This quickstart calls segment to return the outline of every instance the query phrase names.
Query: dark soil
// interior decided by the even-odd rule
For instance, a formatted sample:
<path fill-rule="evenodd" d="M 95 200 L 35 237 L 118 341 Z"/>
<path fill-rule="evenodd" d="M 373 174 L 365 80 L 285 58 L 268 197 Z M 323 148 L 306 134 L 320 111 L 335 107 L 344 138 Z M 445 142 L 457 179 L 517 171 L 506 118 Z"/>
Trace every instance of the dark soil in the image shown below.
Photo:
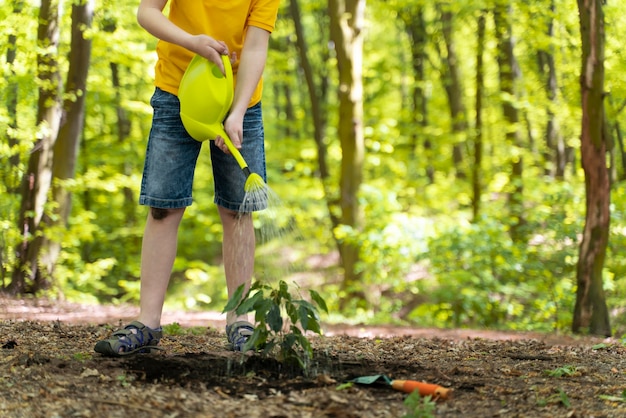
<path fill-rule="evenodd" d="M 326 337 L 311 337 L 315 355 L 307 372 L 258 355 L 242 355 L 228 350 L 219 316 L 207 321 L 207 314 L 170 313 L 168 317 L 186 327 L 197 326 L 202 321 L 205 328 L 184 328 L 163 338 L 160 352 L 117 359 L 103 357 L 93 352 L 93 345 L 135 314 L 132 308 L 91 307 L 35 301 L 0 300 L 0 417 L 386 417 L 401 417 L 412 412 L 414 417 L 626 417 L 626 349 L 621 341 L 465 330 L 428 330 L 386 327 L 327 327 Z M 411 411 L 405 404 L 406 395 L 382 385 L 345 385 L 357 376 L 384 374 L 393 379 L 411 379 L 437 384 L 453 390 L 452 398 L 437 401 L 432 415 L 428 413 L 427 404 Z"/>

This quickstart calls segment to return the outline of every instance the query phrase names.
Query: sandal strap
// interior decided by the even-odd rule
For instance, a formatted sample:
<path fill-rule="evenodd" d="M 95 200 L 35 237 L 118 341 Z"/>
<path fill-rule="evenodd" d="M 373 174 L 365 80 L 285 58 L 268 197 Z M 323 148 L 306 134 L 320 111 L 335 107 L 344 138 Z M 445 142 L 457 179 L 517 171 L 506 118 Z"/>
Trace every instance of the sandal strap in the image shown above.
<path fill-rule="evenodd" d="M 112 338 L 98 342 L 95 347 L 95 351 L 99 352 L 106 355 L 119 356 L 123 356 L 133 354 L 139 352 L 148 352 L 154 349 L 162 349 L 157 346 L 162 336 L 162 332 L 161 328 L 157 329 L 152 329 L 137 321 L 133 321 L 125 327 L 113 333 Z"/>
<path fill-rule="evenodd" d="M 234 350 L 239 351 L 243 351 L 244 346 L 253 334 L 254 332 L 254 325 L 247 321 L 238 321 L 226 326 L 226 332 L 228 340 L 232 345 Z"/>

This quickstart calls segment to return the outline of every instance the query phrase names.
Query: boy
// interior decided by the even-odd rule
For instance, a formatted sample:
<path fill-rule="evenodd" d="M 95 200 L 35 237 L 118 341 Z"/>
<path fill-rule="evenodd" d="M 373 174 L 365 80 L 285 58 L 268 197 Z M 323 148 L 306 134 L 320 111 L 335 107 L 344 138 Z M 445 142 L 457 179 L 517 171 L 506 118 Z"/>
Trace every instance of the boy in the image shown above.
<path fill-rule="evenodd" d="M 201 144 L 190 137 L 183 127 L 179 114 L 178 86 L 188 64 L 195 54 L 201 55 L 224 70 L 220 55 L 229 55 L 236 79 L 233 103 L 224 123 L 225 131 L 244 157 L 252 172 L 260 173 L 265 181 L 265 162 L 263 128 L 261 109 L 262 75 L 266 60 L 269 38 L 275 24 L 279 0 L 170 0 L 169 17 L 162 12 L 169 0 L 141 0 L 136 17 L 140 25 L 159 40 L 157 47 L 158 59 L 155 70 L 155 91 L 151 100 L 154 111 L 152 126 L 148 142 L 139 203 L 150 207 L 142 244 L 140 307 L 139 318 L 121 330 L 115 332 L 110 339 L 99 341 L 94 350 L 105 355 L 118 356 L 147 351 L 158 344 L 162 334 L 160 322 L 165 296 L 177 250 L 177 232 L 186 207 L 190 205 L 194 171 Z M 226 281 L 229 299 L 241 284 L 249 286 L 253 272 L 255 243 L 251 214 L 237 212 L 243 200 L 245 176 L 226 147 L 223 138 L 217 137 L 210 145 L 215 191 L 215 199 L 223 228 L 223 252 Z M 241 351 L 254 329 L 245 316 L 238 316 L 232 311 L 227 313 L 227 337 L 234 350 Z"/>

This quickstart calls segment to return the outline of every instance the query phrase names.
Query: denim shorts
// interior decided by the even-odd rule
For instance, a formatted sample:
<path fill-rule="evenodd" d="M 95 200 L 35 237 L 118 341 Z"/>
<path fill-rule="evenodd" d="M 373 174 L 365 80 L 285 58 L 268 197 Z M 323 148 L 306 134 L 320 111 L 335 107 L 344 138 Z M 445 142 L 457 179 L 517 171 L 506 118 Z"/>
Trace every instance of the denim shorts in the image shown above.
<path fill-rule="evenodd" d="M 143 173 L 139 203 L 152 207 L 166 209 L 181 208 L 191 205 L 194 174 L 198 157 L 203 143 L 195 140 L 186 132 L 180 117 L 180 103 L 175 95 L 156 88 L 150 103 L 153 108 L 153 119 L 148 141 Z M 215 146 L 214 141 L 209 141 L 210 149 L 215 190 L 214 203 L 225 208 L 237 211 L 244 201 L 246 176 L 233 156 L 225 153 Z M 243 144 L 240 152 L 252 172 L 259 174 L 266 182 L 266 170 L 263 127 L 261 105 L 260 102 L 247 110 L 243 123 Z"/>

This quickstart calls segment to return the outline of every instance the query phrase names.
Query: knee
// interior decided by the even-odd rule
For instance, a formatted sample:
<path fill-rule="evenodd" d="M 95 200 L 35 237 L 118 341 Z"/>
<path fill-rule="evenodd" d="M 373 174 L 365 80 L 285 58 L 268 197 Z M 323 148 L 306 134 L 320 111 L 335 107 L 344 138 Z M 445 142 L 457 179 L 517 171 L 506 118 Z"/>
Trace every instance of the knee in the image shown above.
<path fill-rule="evenodd" d="M 240 220 L 251 216 L 251 214 L 249 213 L 244 212 L 240 212 L 233 210 L 228 209 L 221 207 L 219 207 L 219 212 L 222 219 L 231 220 Z"/>
<path fill-rule="evenodd" d="M 150 210 L 152 218 L 156 220 L 160 220 L 164 219 L 170 214 L 170 210 L 168 209 L 159 208 L 151 207 Z"/>

